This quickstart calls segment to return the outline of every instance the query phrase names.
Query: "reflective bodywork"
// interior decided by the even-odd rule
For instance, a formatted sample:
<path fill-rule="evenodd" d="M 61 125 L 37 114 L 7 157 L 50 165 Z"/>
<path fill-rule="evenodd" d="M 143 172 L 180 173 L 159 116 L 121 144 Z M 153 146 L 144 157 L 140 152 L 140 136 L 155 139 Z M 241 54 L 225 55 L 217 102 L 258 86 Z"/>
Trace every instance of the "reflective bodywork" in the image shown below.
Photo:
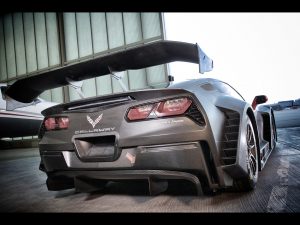
<path fill-rule="evenodd" d="M 253 190 L 258 178 L 258 171 L 262 169 L 276 143 L 276 128 L 272 108 L 259 107 L 255 110 L 243 98 L 238 92 L 227 83 L 214 79 L 203 78 L 172 84 L 168 88 L 134 91 L 84 99 L 54 106 L 43 111 L 45 118 L 39 134 L 40 141 L 39 146 L 41 157 L 40 169 L 47 174 L 47 186 L 49 190 L 61 190 L 74 187 L 79 191 L 92 191 L 96 189 L 105 187 L 106 183 L 113 180 L 136 180 L 143 179 L 148 181 L 150 194 L 157 194 L 167 189 L 169 180 L 185 180 L 193 184 L 197 193 L 201 194 L 203 190 L 216 190 L 226 188 L 234 188 L 238 190 Z M 165 41 L 166 45 L 150 44 L 143 48 L 119 52 L 116 58 L 111 55 L 104 59 L 97 61 L 103 63 L 98 67 L 92 63 L 82 64 L 86 69 L 88 64 L 95 70 L 108 67 L 113 62 L 117 71 L 133 66 L 134 62 L 123 61 L 118 66 L 118 57 L 123 57 L 129 52 L 138 60 L 134 67 L 146 67 L 150 65 L 175 61 L 190 61 L 197 63 L 206 62 L 199 52 L 199 46 L 191 44 Z M 79 80 L 90 78 L 69 68 L 61 71 L 73 71 L 73 80 Z M 61 80 L 69 76 L 65 74 L 56 80 L 52 78 L 50 87 L 61 84 Z M 212 68 L 212 61 L 207 57 L 205 70 L 209 72 Z M 19 82 L 15 88 L 21 83 L 29 85 L 30 90 L 34 85 L 27 79 Z M 40 81 L 46 84 L 36 92 L 48 87 L 45 78 L 39 77 Z M 17 97 L 12 88 L 8 95 Z M 25 101 L 34 96 L 32 91 Z M 145 54 L 152 55 L 148 59 Z M 84 70 L 78 65 L 79 71 Z"/>

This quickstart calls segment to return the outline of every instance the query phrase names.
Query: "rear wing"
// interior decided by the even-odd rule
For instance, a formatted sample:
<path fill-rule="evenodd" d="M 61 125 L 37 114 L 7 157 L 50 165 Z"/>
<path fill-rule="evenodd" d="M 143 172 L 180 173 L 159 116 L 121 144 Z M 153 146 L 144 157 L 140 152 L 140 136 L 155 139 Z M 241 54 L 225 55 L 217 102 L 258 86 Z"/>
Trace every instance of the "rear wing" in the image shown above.
<path fill-rule="evenodd" d="M 5 94 L 15 100 L 20 102 L 27 103 L 31 102 L 43 92 L 46 90 L 64 86 L 69 84 L 68 80 L 79 81 L 105 75 L 109 74 L 112 72 L 119 72 L 127 70 L 132 70 L 144 68 L 177 61 L 195 63 L 199 64 L 199 72 L 202 73 L 210 71 L 213 69 L 213 62 L 201 49 L 197 44 L 173 41 L 168 41 L 162 40 L 119 51 L 86 61 L 73 64 L 49 71 L 43 72 L 38 75 L 25 78 L 17 81 L 7 89 Z"/>

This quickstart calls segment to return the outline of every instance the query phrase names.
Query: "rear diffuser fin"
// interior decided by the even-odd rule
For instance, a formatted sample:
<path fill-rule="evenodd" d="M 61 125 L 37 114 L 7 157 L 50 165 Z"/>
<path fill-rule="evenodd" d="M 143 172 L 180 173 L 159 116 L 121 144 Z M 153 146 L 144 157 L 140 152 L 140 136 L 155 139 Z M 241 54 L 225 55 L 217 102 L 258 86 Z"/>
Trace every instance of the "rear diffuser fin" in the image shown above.
<path fill-rule="evenodd" d="M 164 180 L 159 180 L 152 177 L 149 177 L 148 180 L 149 188 L 149 192 L 151 196 L 157 195 L 161 193 L 166 191 L 168 187 L 168 181 Z"/>

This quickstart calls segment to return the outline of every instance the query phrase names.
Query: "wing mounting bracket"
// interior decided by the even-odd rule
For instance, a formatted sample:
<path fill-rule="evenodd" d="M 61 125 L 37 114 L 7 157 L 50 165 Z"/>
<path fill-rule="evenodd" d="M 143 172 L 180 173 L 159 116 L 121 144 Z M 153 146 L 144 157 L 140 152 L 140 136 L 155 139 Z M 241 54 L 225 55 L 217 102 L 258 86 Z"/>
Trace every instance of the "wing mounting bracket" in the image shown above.
<path fill-rule="evenodd" d="M 125 73 L 124 71 L 115 73 L 109 65 L 108 68 L 110 72 L 111 77 L 112 77 L 118 81 L 120 85 L 123 90 L 123 91 L 127 92 L 128 90 L 126 86 L 125 85 L 122 80 Z"/>
<path fill-rule="evenodd" d="M 66 80 L 69 84 L 78 94 L 81 98 L 85 98 L 85 96 L 83 92 L 82 93 L 82 89 L 83 81 L 75 81 L 68 77 L 67 76 Z"/>

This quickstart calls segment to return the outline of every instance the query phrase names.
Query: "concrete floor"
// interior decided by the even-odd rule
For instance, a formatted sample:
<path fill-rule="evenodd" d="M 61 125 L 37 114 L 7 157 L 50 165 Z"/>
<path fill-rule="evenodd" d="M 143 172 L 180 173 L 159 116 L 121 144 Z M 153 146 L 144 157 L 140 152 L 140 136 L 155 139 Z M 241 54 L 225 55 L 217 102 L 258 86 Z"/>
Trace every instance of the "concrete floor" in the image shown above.
<path fill-rule="evenodd" d="M 276 148 L 271 155 L 267 164 L 262 172 L 260 172 L 258 184 L 256 190 L 248 193 L 221 192 L 213 196 L 192 196 L 184 186 L 179 189 L 174 188 L 167 192 L 158 196 L 153 197 L 147 195 L 147 187 L 143 184 L 137 185 L 129 183 L 113 183 L 105 191 L 86 194 L 88 193 L 75 193 L 74 189 L 55 192 L 48 191 L 45 184 L 46 176 L 38 168 L 40 161 L 37 148 L 18 150 L 1 150 L 0 155 L 0 211 L 3 212 L 300 212 L 300 127 L 278 129 L 278 133 L 279 139 Z"/>
<path fill-rule="evenodd" d="M 274 112 L 276 123 L 277 128 L 292 127 L 300 127 L 300 108 L 296 109 L 287 109 L 279 111 L 274 111 Z"/>

